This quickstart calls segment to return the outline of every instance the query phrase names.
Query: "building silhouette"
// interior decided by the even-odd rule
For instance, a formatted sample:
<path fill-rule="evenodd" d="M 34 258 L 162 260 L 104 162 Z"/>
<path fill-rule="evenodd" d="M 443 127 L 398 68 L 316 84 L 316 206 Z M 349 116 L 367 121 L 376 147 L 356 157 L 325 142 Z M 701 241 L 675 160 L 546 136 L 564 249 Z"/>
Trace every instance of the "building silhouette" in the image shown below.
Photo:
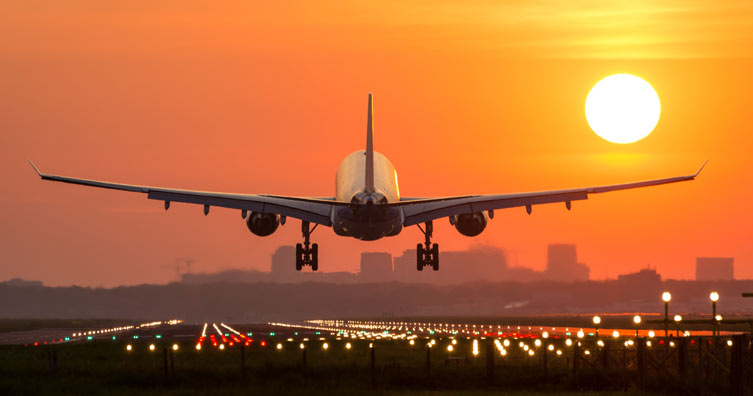
<path fill-rule="evenodd" d="M 295 279 L 297 271 L 294 264 L 295 252 L 295 246 L 283 246 L 278 247 L 272 255 L 271 258 L 271 262 L 270 275 L 273 280 L 278 281 L 289 281 Z"/>
<path fill-rule="evenodd" d="M 696 281 L 734 280 L 734 258 L 730 257 L 698 257 L 696 260 Z"/>
<path fill-rule="evenodd" d="M 363 252 L 361 255 L 359 280 L 362 282 L 382 282 L 391 281 L 394 279 L 393 274 L 392 255 L 385 252 Z"/>
<path fill-rule="evenodd" d="M 584 281 L 588 280 L 590 271 L 589 267 L 582 263 L 578 263 L 577 258 L 576 244 L 548 244 L 547 261 L 547 266 L 545 272 L 546 279 L 561 281 Z"/>

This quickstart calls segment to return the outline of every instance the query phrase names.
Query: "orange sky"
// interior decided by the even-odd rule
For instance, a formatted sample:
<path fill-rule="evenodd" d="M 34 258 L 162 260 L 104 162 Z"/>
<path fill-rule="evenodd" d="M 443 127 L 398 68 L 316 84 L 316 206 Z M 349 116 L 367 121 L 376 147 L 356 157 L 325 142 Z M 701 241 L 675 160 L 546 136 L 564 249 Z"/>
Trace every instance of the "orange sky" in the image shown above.
<path fill-rule="evenodd" d="M 238 212 L 216 208 L 205 218 L 200 207 L 176 204 L 165 214 L 161 204 L 143 196 L 39 181 L 24 159 L 32 158 L 43 171 L 132 183 L 219 191 L 322 196 L 334 194 L 334 173 L 341 158 L 364 145 L 366 93 L 375 93 L 375 146 L 397 166 L 403 196 L 499 193 L 587 186 L 691 173 L 708 157 L 710 164 L 696 182 L 595 196 L 567 212 L 562 204 L 536 207 L 531 217 L 522 208 L 498 212 L 483 235 L 472 240 L 459 234 L 445 221 L 438 221 L 435 236 L 443 250 L 463 249 L 478 243 L 497 245 L 517 254 L 519 265 L 543 269 L 548 242 L 577 242 L 581 260 L 592 267 L 592 278 L 611 277 L 651 265 L 667 278 L 693 278 L 695 256 L 734 256 L 737 278 L 753 278 L 752 120 L 753 88 L 753 4 L 748 1 L 605 2 L 601 1 L 496 3 L 500 2 L 299 2 L 124 2 L 120 5 L 92 0 L 64 2 L 23 0 L 0 3 L 0 115 L 1 179 L 0 278 L 21 277 L 51 284 L 112 285 L 169 281 L 176 275 L 167 268 L 178 257 L 195 257 L 197 272 L 233 268 L 268 268 L 268 255 L 279 245 L 299 242 L 299 221 L 292 221 L 271 237 L 257 238 L 247 230 Z M 614 73 L 634 73 L 653 84 L 663 104 L 658 128 L 644 140 L 624 146 L 605 142 L 590 130 L 584 116 L 584 98 L 597 80 Z M 419 230 L 410 227 L 397 237 L 369 243 L 339 237 L 326 228 L 315 232 L 323 271 L 356 270 L 360 251 L 388 251 L 397 254 L 423 240 Z"/>

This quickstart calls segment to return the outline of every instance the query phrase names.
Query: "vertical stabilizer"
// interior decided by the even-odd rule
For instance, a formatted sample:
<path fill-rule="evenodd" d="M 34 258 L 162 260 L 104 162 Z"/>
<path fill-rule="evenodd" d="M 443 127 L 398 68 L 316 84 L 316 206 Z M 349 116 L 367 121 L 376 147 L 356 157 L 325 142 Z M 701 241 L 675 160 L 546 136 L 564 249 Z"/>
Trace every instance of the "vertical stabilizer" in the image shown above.
<path fill-rule="evenodd" d="M 372 100 L 373 94 L 369 92 L 368 99 L 367 131 L 367 134 L 365 156 L 365 192 L 375 192 L 374 179 L 374 160 L 373 137 L 373 104 Z"/>

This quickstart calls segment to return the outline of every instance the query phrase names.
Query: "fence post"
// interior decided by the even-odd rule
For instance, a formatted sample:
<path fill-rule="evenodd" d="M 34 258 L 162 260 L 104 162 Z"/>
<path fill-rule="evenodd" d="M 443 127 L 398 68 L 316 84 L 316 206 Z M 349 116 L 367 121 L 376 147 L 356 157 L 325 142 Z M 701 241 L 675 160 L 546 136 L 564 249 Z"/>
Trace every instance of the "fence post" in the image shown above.
<path fill-rule="evenodd" d="M 240 361 L 241 379 L 245 381 L 245 371 L 246 373 L 245 366 L 245 346 L 244 342 L 239 343 L 240 349 Z"/>
<path fill-rule="evenodd" d="M 486 364 L 487 384 L 490 386 L 494 384 L 494 360 L 493 345 L 489 342 L 487 342 L 486 347 Z"/>
<path fill-rule="evenodd" d="M 579 360 L 580 356 L 580 344 L 577 340 L 573 345 L 573 365 L 574 387 L 578 390 L 580 387 L 580 370 L 579 372 L 580 364 Z"/>
<path fill-rule="evenodd" d="M 163 347 L 163 359 L 164 377 L 165 383 L 168 384 L 169 382 L 168 361 L 168 351 L 167 347 Z"/>
<path fill-rule="evenodd" d="M 646 344 L 644 339 L 638 339 L 637 342 L 637 361 L 638 377 L 639 387 L 642 391 L 646 389 L 645 368 L 645 362 Z"/>
<path fill-rule="evenodd" d="M 687 338 L 680 338 L 678 341 L 678 373 L 679 379 L 684 383 L 686 379 L 687 369 L 687 359 L 688 351 Z"/>
<path fill-rule="evenodd" d="M 168 352 L 169 354 L 170 374 L 170 375 L 174 380 L 175 376 L 174 358 L 174 354 L 172 349 L 171 348 Z"/>
<path fill-rule="evenodd" d="M 742 396 L 744 393 L 744 356 L 745 336 L 741 335 L 737 335 L 733 337 L 733 342 L 730 359 L 730 394 L 733 396 Z"/>
<path fill-rule="evenodd" d="M 371 380 L 371 384 L 372 388 L 376 388 L 375 366 L 375 346 L 370 347 L 370 366 Z"/>
<path fill-rule="evenodd" d="M 427 378 L 431 377 L 431 351 L 430 353 L 431 345 L 427 343 L 426 352 L 426 366 Z"/>

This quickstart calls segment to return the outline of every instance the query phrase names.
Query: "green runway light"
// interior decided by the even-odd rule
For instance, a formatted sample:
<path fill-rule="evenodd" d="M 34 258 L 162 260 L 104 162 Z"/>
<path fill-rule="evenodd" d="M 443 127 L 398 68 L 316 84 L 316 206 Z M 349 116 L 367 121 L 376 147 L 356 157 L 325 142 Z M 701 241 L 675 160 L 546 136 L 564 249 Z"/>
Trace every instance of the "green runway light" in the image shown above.
<path fill-rule="evenodd" d="M 248 332 L 247 335 L 247 336 L 251 336 L 254 334 L 252 332 Z"/>
<path fill-rule="evenodd" d="M 227 337 L 229 336 L 229 333 L 227 333 L 223 334 Z"/>
<path fill-rule="evenodd" d="M 87 336 L 87 340 L 91 340 L 94 338 L 91 336 Z"/>
<path fill-rule="evenodd" d="M 318 331 L 314 334 L 319 335 L 320 335 L 320 332 Z"/>
<path fill-rule="evenodd" d="M 134 335 L 133 337 L 134 339 L 138 339 L 140 337 L 138 335 Z"/>
<path fill-rule="evenodd" d="M 157 334 L 155 337 L 158 339 L 161 339 L 162 337 L 162 335 L 161 334 Z"/>
<path fill-rule="evenodd" d="M 431 329 L 429 333 L 431 334 L 429 335 L 431 335 L 435 334 L 434 333 L 433 329 L 432 331 Z"/>
<path fill-rule="evenodd" d="M 270 332 L 269 335 L 271 336 L 275 336 L 275 332 Z"/>
<path fill-rule="evenodd" d="M 297 337 L 298 333 L 298 332 L 294 332 L 294 333 Z"/>
<path fill-rule="evenodd" d="M 112 340 L 116 340 L 116 336 L 112 336 Z"/>
<path fill-rule="evenodd" d="M 411 334 L 412 332 L 411 331 L 407 331 L 406 334 Z"/>
<path fill-rule="evenodd" d="M 65 337 L 64 340 L 66 341 L 70 341 L 70 337 Z"/>

